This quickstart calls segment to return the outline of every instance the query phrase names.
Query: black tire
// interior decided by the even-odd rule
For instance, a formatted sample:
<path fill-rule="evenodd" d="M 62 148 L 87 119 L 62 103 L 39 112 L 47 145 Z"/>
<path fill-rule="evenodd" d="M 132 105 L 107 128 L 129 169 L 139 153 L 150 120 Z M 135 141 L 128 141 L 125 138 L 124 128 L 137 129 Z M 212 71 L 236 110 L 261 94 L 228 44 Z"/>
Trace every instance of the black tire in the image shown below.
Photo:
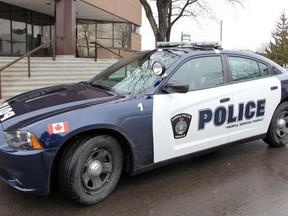
<path fill-rule="evenodd" d="M 63 193 L 73 200 L 81 203 L 85 205 L 91 205 L 99 202 L 106 198 L 113 191 L 117 184 L 121 175 L 123 163 L 123 157 L 121 148 L 116 139 L 110 136 L 102 135 L 97 136 L 81 138 L 72 144 L 70 148 L 65 152 L 60 162 L 59 177 L 59 181 L 60 187 Z"/>
<path fill-rule="evenodd" d="M 270 125 L 266 136 L 264 140 L 267 144 L 273 147 L 282 147 L 287 145 L 288 143 L 288 102 L 282 102 L 276 109 L 272 117 Z"/>

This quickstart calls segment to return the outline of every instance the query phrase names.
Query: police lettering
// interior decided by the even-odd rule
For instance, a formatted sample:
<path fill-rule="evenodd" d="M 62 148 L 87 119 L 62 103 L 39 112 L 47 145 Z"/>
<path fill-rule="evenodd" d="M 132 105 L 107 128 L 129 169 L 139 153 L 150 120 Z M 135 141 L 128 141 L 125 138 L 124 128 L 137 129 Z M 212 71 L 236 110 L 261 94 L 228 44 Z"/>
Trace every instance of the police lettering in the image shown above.
<path fill-rule="evenodd" d="M 214 111 L 210 109 L 206 109 L 202 110 L 199 111 L 199 121 L 198 130 L 201 130 L 205 128 L 205 125 L 212 121 L 213 121 L 214 125 L 216 126 L 220 126 L 224 124 L 225 122 L 229 124 L 241 121 L 245 119 L 248 120 L 259 117 L 264 116 L 265 112 L 265 105 L 266 99 L 262 99 L 255 102 L 256 101 L 249 101 L 245 104 L 243 103 L 239 103 L 238 106 L 238 111 L 235 111 L 235 108 L 233 104 L 229 105 L 228 106 L 228 107 L 221 106 L 217 107 Z"/>
<path fill-rule="evenodd" d="M 0 116 L 3 116 L 0 120 L 2 122 L 9 118 L 10 117 L 14 116 L 15 114 L 15 113 L 12 109 L 10 105 L 8 103 L 4 103 L 0 108 Z"/>

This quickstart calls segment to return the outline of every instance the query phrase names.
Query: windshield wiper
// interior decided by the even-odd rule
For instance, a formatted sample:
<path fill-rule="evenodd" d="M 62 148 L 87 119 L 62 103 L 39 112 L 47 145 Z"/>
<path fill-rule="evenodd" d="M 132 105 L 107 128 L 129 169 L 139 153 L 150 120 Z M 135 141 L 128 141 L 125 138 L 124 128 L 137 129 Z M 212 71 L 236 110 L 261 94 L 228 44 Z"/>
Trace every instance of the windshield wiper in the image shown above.
<path fill-rule="evenodd" d="M 83 81 L 79 82 L 80 84 L 87 85 L 89 83 L 86 81 Z"/>

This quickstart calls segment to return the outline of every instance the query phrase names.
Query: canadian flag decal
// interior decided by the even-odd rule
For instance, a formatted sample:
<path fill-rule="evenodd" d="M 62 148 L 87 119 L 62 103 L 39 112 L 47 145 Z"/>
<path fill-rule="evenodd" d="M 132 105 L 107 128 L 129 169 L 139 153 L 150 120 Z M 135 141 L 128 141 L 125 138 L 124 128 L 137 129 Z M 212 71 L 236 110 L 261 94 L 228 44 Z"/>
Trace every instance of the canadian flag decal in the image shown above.
<path fill-rule="evenodd" d="M 69 126 L 67 121 L 63 122 L 60 122 L 56 123 L 48 124 L 48 132 L 51 136 L 51 134 L 55 134 L 64 133 L 69 131 Z"/>

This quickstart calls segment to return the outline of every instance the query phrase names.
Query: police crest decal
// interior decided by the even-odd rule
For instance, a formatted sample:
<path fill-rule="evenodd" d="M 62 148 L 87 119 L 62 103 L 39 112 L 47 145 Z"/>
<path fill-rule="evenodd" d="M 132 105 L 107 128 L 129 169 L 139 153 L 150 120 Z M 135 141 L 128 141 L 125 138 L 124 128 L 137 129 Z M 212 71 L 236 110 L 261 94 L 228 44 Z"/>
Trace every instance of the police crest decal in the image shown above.
<path fill-rule="evenodd" d="M 173 130 L 174 138 L 177 139 L 183 138 L 187 135 L 191 121 L 192 117 L 191 115 L 184 113 L 180 113 L 182 114 L 177 114 L 177 115 L 171 118 L 172 130 Z"/>

